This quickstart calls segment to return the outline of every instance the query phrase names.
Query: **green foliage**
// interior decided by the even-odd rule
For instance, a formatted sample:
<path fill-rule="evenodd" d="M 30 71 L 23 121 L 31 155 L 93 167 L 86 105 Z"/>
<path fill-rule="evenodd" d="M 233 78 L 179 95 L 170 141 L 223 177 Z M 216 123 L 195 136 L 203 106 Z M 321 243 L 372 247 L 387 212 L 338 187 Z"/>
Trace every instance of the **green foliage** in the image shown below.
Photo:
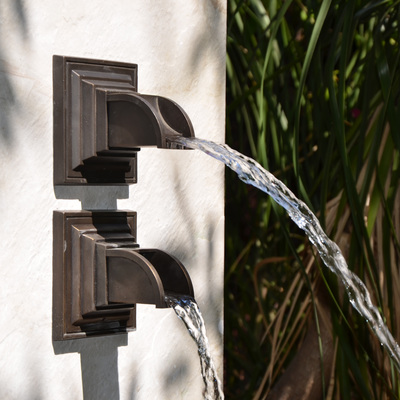
<path fill-rule="evenodd" d="M 278 177 L 316 212 L 330 237 L 339 243 L 351 268 L 365 281 L 394 336 L 400 341 L 400 276 L 399 271 L 400 237 L 400 127 L 399 98 L 400 92 L 399 43 L 400 1 L 324 0 L 228 0 L 227 74 L 227 144 L 254 158 Z M 321 318 L 329 318 L 334 347 L 334 359 L 324 361 L 322 339 L 317 347 L 321 358 L 322 371 L 332 371 L 327 380 L 323 373 L 321 398 L 350 399 L 377 399 L 400 398 L 399 376 L 366 325 L 349 306 L 347 297 L 334 277 L 321 266 L 310 245 L 281 209 L 262 193 L 240 182 L 232 172 L 227 171 L 226 203 L 227 227 L 225 318 L 226 356 L 225 390 L 227 398 L 238 399 L 265 398 L 299 351 L 311 325 L 320 333 Z M 319 307 L 321 297 L 326 299 L 327 307 Z"/>

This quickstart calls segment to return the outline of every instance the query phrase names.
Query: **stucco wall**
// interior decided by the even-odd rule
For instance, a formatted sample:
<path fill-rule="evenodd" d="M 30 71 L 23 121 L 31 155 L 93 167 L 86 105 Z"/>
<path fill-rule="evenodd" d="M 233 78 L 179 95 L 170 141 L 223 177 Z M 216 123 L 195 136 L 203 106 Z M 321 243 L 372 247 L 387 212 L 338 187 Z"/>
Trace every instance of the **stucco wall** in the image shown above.
<path fill-rule="evenodd" d="M 214 359 L 222 378 L 222 334 L 224 226 L 224 168 L 212 159 L 195 151 L 168 151 L 157 149 L 144 149 L 138 154 L 139 183 L 128 187 L 53 187 L 52 119 L 52 54 L 138 63 L 139 69 L 139 92 L 166 96 L 180 104 L 191 117 L 197 137 L 223 142 L 224 134 L 226 5 L 224 0 L 120 0 L 116 1 L 72 0 L 4 0 L 0 4 L 0 269 L 0 399 L 7 399 L 192 399 L 201 399 L 203 388 L 195 345 L 172 310 L 155 309 L 151 306 L 138 306 L 137 331 L 115 337 L 95 338 L 56 343 L 51 341 L 52 309 L 52 212 L 56 209 L 130 209 L 138 212 L 138 241 L 142 247 L 155 247 L 167 251 L 180 259 L 191 274 L 197 300 L 205 318 Z"/>

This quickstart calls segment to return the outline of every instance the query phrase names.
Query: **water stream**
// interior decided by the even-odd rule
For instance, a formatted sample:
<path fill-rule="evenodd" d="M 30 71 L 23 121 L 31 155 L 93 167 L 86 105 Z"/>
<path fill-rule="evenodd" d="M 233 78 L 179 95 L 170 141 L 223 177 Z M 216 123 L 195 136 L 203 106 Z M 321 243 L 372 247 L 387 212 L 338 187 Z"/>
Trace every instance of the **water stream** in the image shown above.
<path fill-rule="evenodd" d="M 168 139 L 179 145 L 200 150 L 223 163 L 237 173 L 239 178 L 246 183 L 252 185 L 268 194 L 280 205 L 285 209 L 290 217 L 306 234 L 311 242 L 316 248 L 325 265 L 340 278 L 346 289 L 351 304 L 365 319 L 392 359 L 399 373 L 400 371 L 400 348 L 385 324 L 378 309 L 372 302 L 368 290 L 359 277 L 350 270 L 337 244 L 330 240 L 323 230 L 317 218 L 305 203 L 297 198 L 285 185 L 255 161 L 232 149 L 227 146 L 196 138 L 185 138 L 181 136 L 173 136 Z"/>
<path fill-rule="evenodd" d="M 205 385 L 205 389 L 203 394 L 205 400 L 223 400 L 224 397 L 221 383 L 219 379 L 213 362 L 211 356 L 204 321 L 201 313 L 194 299 L 187 296 L 182 296 L 176 297 L 169 294 L 166 298 L 167 304 L 172 308 L 185 325 L 189 333 L 197 345 L 200 360 L 202 377 Z"/>

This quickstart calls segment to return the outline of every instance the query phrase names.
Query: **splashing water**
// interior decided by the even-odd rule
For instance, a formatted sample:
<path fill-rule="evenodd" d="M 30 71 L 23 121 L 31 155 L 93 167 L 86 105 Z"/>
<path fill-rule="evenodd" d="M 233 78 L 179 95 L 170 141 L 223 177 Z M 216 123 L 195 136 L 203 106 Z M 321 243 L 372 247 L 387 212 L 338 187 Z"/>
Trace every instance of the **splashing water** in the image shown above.
<path fill-rule="evenodd" d="M 221 383 L 217 375 L 216 370 L 211 357 L 204 321 L 201 313 L 194 299 L 187 296 L 182 296 L 176 297 L 169 294 L 166 298 L 166 303 L 172 308 L 173 308 L 178 317 L 182 320 L 191 336 L 196 343 L 198 348 L 198 352 L 200 359 L 202 377 L 205 385 L 204 396 L 204 400 L 223 400 L 224 396 Z"/>
<path fill-rule="evenodd" d="M 237 173 L 239 178 L 246 183 L 252 185 L 268 194 L 279 204 L 284 207 L 290 217 L 307 235 L 310 241 L 316 248 L 325 265 L 340 278 L 346 289 L 352 306 L 364 317 L 384 348 L 388 351 L 399 373 L 400 371 L 400 348 L 385 324 L 377 308 L 373 305 L 367 288 L 360 278 L 350 270 L 338 246 L 330 240 L 323 230 L 318 220 L 305 203 L 300 200 L 279 180 L 255 161 L 232 149 L 227 146 L 196 138 L 186 138 L 179 136 L 173 136 L 168 139 L 181 146 L 200 150 L 223 163 Z"/>

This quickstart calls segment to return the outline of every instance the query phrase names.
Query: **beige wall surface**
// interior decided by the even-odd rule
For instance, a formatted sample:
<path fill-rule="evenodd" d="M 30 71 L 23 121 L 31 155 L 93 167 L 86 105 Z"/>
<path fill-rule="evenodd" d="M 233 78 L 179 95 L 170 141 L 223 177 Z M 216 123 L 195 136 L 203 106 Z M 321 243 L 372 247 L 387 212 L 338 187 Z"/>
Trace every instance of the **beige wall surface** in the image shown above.
<path fill-rule="evenodd" d="M 166 96 L 182 106 L 191 118 L 197 137 L 224 142 L 226 3 L 222 0 L 119 0 L 115 1 L 75 0 L 5 0 L 0 3 L 0 305 L 0 399 L 97 399 L 201 399 L 203 387 L 195 345 L 172 310 L 156 309 L 152 306 L 138 306 L 137 330 L 126 335 L 52 343 L 52 210 L 75 209 L 130 209 L 138 212 L 138 241 L 142 247 L 154 247 L 171 253 L 183 262 L 192 278 L 196 297 L 205 319 L 214 360 L 222 375 L 223 258 L 224 252 L 224 167 L 198 151 L 169 151 L 153 148 L 140 150 L 138 160 L 138 183 L 129 187 L 53 187 L 52 58 L 54 54 L 138 63 L 138 92 Z"/>

